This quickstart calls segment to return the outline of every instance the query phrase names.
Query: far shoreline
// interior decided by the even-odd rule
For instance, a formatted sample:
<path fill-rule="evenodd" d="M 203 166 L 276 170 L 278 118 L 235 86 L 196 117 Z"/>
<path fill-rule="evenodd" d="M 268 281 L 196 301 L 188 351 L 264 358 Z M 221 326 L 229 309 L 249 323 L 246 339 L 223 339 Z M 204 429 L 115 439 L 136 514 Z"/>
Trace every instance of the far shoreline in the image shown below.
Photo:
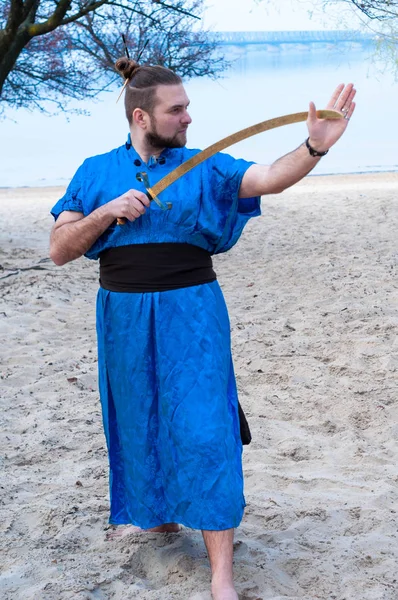
<path fill-rule="evenodd" d="M 398 168 L 382 171 L 355 171 L 344 173 L 335 172 L 333 173 L 310 173 L 298 183 L 303 184 L 309 178 L 313 179 L 320 178 L 326 178 L 331 177 L 336 178 L 340 178 L 360 176 L 384 176 L 398 173 Z M 27 190 L 56 188 L 61 189 L 65 189 L 69 184 L 71 180 L 69 180 L 63 184 L 58 183 L 52 184 L 45 184 L 6 186 L 0 186 L 0 190 Z"/>

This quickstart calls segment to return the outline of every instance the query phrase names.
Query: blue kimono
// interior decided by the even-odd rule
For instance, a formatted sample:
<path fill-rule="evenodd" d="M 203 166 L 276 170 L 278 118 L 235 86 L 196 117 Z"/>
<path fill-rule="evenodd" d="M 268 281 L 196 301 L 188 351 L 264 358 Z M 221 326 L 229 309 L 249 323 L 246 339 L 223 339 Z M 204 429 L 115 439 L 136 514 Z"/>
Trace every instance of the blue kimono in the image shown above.
<path fill-rule="evenodd" d="M 100 288 L 97 299 L 97 321 L 99 384 L 104 427 L 110 463 L 111 524 L 134 524 L 145 529 L 174 521 L 194 529 L 221 530 L 237 527 L 241 521 L 245 504 L 243 492 L 242 455 L 237 404 L 237 393 L 230 347 L 230 325 L 226 306 L 218 282 L 154 293 L 135 293 L 113 292 Z M 123 226 L 111 225 L 85 254 L 94 260 L 107 248 L 133 244 L 172 242 L 196 245 L 214 254 L 226 251 L 236 243 L 247 221 L 260 213 L 260 198 L 238 199 L 238 193 L 244 173 L 252 163 L 235 159 L 225 154 L 217 154 L 188 173 L 161 194 L 162 202 L 172 202 L 172 209 L 164 212 L 153 202 L 144 216 Z M 144 164 L 129 142 L 106 154 L 87 159 L 78 170 L 64 195 L 51 210 L 55 219 L 64 210 L 81 212 L 86 216 L 98 207 L 132 189 L 146 190 L 136 179 L 137 172 L 147 171 L 151 186 L 198 151 L 185 148 L 165 149 L 160 158 Z"/>

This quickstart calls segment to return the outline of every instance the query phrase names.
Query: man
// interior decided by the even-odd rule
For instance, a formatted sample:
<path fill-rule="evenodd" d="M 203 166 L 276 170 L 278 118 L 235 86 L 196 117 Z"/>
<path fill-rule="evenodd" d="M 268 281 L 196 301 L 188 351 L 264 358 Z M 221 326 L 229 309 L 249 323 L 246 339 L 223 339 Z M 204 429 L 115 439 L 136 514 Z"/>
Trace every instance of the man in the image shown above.
<path fill-rule="evenodd" d="M 147 198 L 140 173 L 145 170 L 152 185 L 196 152 L 185 147 L 190 119 L 188 111 L 189 100 L 179 77 L 164 67 L 142 67 L 123 58 L 116 65 L 127 80 L 125 106 L 131 132 L 127 144 L 109 153 L 86 160 L 76 173 L 64 197 L 52 209 L 56 222 L 51 234 L 50 255 L 58 266 L 84 255 L 100 261 L 100 286 L 97 302 L 97 322 L 100 395 L 110 463 L 111 524 L 120 525 L 132 524 L 142 529 L 154 531 L 178 531 L 179 524 L 202 530 L 212 569 L 212 592 L 214 600 L 237 600 L 233 579 L 233 532 L 242 519 L 244 504 L 237 394 L 231 355 L 227 310 L 211 264 L 211 255 L 226 251 L 236 243 L 248 219 L 260 214 L 260 195 L 279 193 L 305 177 L 343 134 L 355 108 L 353 84 L 338 86 L 327 107 L 341 112 L 345 119 L 318 120 L 313 102 L 309 104 L 308 141 L 270 166 L 256 165 L 220 153 L 201 164 L 163 192 L 161 200 L 172 204 L 171 210 L 163 210 Z M 120 217 L 128 221 L 123 226 L 115 223 Z"/>

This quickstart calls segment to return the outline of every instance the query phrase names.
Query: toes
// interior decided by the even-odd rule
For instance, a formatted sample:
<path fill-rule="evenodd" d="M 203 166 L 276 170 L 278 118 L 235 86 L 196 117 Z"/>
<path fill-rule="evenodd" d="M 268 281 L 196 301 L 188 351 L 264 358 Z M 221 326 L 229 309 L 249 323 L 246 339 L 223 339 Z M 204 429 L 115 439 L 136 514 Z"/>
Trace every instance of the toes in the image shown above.
<path fill-rule="evenodd" d="M 110 529 L 106 532 L 106 541 L 111 541 L 117 539 L 121 539 L 128 535 L 138 533 L 142 531 L 139 527 L 131 525 L 127 526 L 120 526 L 114 527 Z"/>

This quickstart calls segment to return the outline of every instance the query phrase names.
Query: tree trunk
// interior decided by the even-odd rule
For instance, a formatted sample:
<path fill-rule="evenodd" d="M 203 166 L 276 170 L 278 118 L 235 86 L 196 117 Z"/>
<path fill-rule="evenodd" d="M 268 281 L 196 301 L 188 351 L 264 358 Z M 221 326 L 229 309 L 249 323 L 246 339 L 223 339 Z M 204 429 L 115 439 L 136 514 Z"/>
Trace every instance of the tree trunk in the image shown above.
<path fill-rule="evenodd" d="M 16 0 L 10 2 L 10 10 L 6 26 L 4 30 L 0 31 L 0 99 L 1 97 L 4 84 L 9 74 L 12 70 L 20 54 L 32 37 L 28 32 L 28 28 L 35 20 L 37 11 L 40 4 L 40 0 L 28 0 L 24 4 Z"/>
<path fill-rule="evenodd" d="M 13 35 L 12 34 L 6 35 L 1 39 L 0 37 L 0 97 L 1 97 L 4 84 L 9 74 L 12 70 L 20 54 L 25 46 L 27 45 L 31 38 L 26 28 Z"/>

